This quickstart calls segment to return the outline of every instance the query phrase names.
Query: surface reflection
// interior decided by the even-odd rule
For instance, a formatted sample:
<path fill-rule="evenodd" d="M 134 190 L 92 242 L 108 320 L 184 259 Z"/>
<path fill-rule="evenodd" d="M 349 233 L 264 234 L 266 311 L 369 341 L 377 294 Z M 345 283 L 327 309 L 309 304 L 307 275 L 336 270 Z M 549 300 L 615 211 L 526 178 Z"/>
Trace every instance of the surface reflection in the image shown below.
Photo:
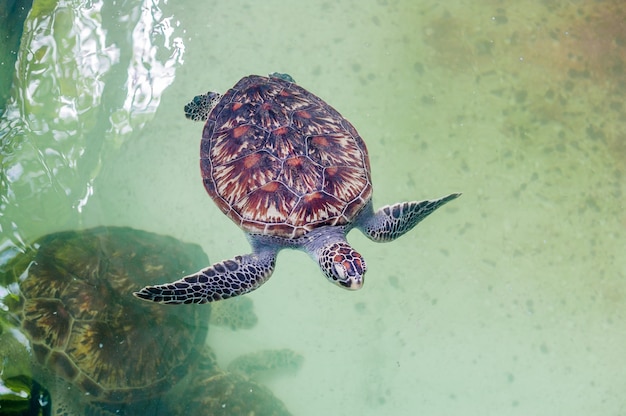
<path fill-rule="evenodd" d="M 24 33 L 17 60 L 16 75 L 5 113 L 0 121 L 0 152 L 3 158 L 0 174 L 0 212 L 1 246 L 16 244 L 22 248 L 22 241 L 56 229 L 76 227 L 80 222 L 80 213 L 93 193 L 93 181 L 98 175 L 105 155 L 116 151 L 152 118 L 159 105 L 162 93 L 173 82 L 176 70 L 183 62 L 184 48 L 179 22 L 160 1 L 126 2 L 119 4 L 102 1 L 71 1 L 35 1 L 24 26 Z"/>

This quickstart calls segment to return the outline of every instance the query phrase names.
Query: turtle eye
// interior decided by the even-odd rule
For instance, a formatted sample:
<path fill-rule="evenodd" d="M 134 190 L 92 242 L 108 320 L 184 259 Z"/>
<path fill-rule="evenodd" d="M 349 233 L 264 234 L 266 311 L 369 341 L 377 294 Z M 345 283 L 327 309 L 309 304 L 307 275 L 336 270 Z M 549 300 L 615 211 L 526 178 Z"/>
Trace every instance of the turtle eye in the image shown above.
<path fill-rule="evenodd" d="M 332 267 L 333 268 L 333 272 L 334 278 L 340 282 L 342 282 L 346 279 L 347 273 L 347 271 L 345 267 L 342 263 L 334 263 Z"/>

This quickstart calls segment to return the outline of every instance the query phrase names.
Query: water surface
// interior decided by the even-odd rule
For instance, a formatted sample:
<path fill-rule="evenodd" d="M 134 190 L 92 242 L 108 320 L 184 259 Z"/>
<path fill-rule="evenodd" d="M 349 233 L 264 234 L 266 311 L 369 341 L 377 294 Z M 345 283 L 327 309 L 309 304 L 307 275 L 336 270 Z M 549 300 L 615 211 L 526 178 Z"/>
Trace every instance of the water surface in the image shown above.
<path fill-rule="evenodd" d="M 624 414 L 626 374 L 621 370 L 626 342 L 626 248 L 624 111 L 626 42 L 625 7 L 619 2 L 534 2 L 505 6 L 502 2 L 356 1 L 324 2 L 187 2 L 35 1 L 25 27 L 10 100 L 0 125 L 2 148 L 0 242 L 6 253 L 18 251 L 32 239 L 53 231 L 101 225 L 127 225 L 199 243 L 214 261 L 249 251 L 244 235 L 215 207 L 203 189 L 197 165 L 201 125 L 185 120 L 181 108 L 192 96 L 210 90 L 225 91 L 244 75 L 288 72 L 301 85 L 326 100 L 354 124 L 369 146 L 377 207 L 402 200 L 435 198 L 458 190 L 464 194 L 397 241 L 377 246 L 355 231 L 349 240 L 367 258 L 369 269 L 362 291 L 345 292 L 327 283 L 313 262 L 300 252 L 281 252 L 273 279 L 251 295 L 260 318 L 257 328 L 247 331 L 210 330 L 209 341 L 224 364 L 239 354 L 264 348 L 292 348 L 306 357 L 299 374 L 267 381 L 294 414 L 487 415 Z"/>

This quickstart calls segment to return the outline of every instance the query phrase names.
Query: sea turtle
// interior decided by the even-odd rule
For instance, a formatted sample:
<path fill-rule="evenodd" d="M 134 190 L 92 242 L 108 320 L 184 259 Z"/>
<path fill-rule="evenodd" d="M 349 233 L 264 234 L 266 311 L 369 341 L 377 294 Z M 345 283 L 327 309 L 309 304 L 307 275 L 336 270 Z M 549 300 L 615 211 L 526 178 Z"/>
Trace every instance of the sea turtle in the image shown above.
<path fill-rule="evenodd" d="M 353 228 L 357 228 L 373 241 L 382 242 L 393 240 L 404 234 L 435 210 L 460 195 L 456 193 L 434 200 L 397 203 L 374 211 L 372 203 L 372 182 L 366 145 L 353 126 L 326 102 L 296 84 L 289 75 L 275 73 L 266 77 L 251 75 L 243 78 L 223 95 L 213 92 L 197 96 L 184 107 L 186 118 L 205 122 L 200 149 L 200 165 L 205 188 L 220 210 L 247 233 L 253 252 L 216 263 L 172 283 L 146 287 L 134 294 L 140 298 L 162 303 L 204 303 L 228 298 L 249 292 L 257 288 L 269 278 L 274 269 L 277 253 L 284 248 L 304 249 L 318 263 L 323 273 L 331 282 L 348 289 L 360 289 L 366 269 L 365 259 L 347 243 L 346 234 Z"/>
<path fill-rule="evenodd" d="M 21 331 L 29 342 L 33 357 L 33 377 L 50 390 L 55 415 L 72 414 L 122 415 L 191 414 L 183 409 L 205 406 L 203 414 L 221 414 L 224 407 L 241 409 L 241 414 L 289 415 L 287 409 L 268 389 L 244 376 L 219 369 L 212 350 L 205 344 L 210 316 L 226 302 L 201 310 L 190 305 L 172 309 L 140 301 L 129 295 L 152 279 L 165 280 L 173 274 L 182 274 L 206 264 L 208 258 L 198 245 L 183 243 L 173 238 L 124 227 L 99 227 L 89 230 L 54 233 L 38 239 L 29 249 L 0 266 L 0 308 L 4 322 Z M 275 368 L 277 362 L 291 361 L 290 367 L 302 361 L 300 355 L 280 350 L 260 358 L 267 360 L 265 368 Z M 225 308 L 253 316 L 248 303 Z M 248 326 L 254 323 L 256 318 L 244 318 L 226 320 L 230 327 L 240 322 Z M 1 336 L 16 339 L 9 331 L 3 330 Z M 7 338 L 0 338 L 0 345 L 7 345 Z M 8 361 L 19 357 L 14 353 Z M 4 347 L 3 354 L 12 348 Z"/>
<path fill-rule="evenodd" d="M 198 367 L 186 384 L 177 387 L 172 391 L 176 394 L 181 393 L 191 400 L 177 400 L 169 406 L 173 413 L 177 415 L 244 416 L 277 416 L 288 415 L 287 411 L 282 403 L 275 398 L 269 389 L 256 381 L 266 370 L 273 373 L 292 372 L 298 370 L 303 360 L 302 356 L 290 350 L 264 350 L 243 355 L 237 358 L 229 365 L 227 372 L 219 368 L 214 364 L 214 358 L 205 354 Z"/>

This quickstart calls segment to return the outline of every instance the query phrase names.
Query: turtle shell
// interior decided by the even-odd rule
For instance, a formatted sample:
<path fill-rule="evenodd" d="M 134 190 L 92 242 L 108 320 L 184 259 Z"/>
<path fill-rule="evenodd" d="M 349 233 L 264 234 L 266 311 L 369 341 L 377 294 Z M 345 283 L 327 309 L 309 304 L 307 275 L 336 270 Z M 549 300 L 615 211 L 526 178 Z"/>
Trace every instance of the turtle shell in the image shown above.
<path fill-rule="evenodd" d="M 154 281 L 169 281 L 172 277 L 191 272 L 206 264 L 209 260 L 199 246 L 180 242 L 173 238 L 127 228 L 102 227 L 83 231 L 55 233 L 41 238 L 26 252 L 7 265 L 2 276 L 5 284 L 12 280 L 19 282 L 19 292 L 2 299 L 31 343 L 34 359 L 44 368 L 43 373 L 53 375 L 47 379 L 52 386 L 57 376 L 66 381 L 68 386 L 78 389 L 83 400 L 99 403 L 132 403 L 158 396 L 184 377 L 197 360 L 198 349 L 203 347 L 208 328 L 208 310 L 185 305 L 181 308 L 165 308 L 161 305 L 144 302 L 133 297 L 132 292 Z"/>
<path fill-rule="evenodd" d="M 232 88 L 225 93 L 209 114 L 203 132 L 201 147 L 201 170 L 206 190 L 223 212 L 247 232 L 291 238 L 298 237 L 317 227 L 325 225 L 337 226 L 350 223 L 371 198 L 372 190 L 367 148 L 355 128 L 332 107 L 319 98 L 296 84 L 277 77 L 265 77 L 252 75 L 242 79 Z"/>

